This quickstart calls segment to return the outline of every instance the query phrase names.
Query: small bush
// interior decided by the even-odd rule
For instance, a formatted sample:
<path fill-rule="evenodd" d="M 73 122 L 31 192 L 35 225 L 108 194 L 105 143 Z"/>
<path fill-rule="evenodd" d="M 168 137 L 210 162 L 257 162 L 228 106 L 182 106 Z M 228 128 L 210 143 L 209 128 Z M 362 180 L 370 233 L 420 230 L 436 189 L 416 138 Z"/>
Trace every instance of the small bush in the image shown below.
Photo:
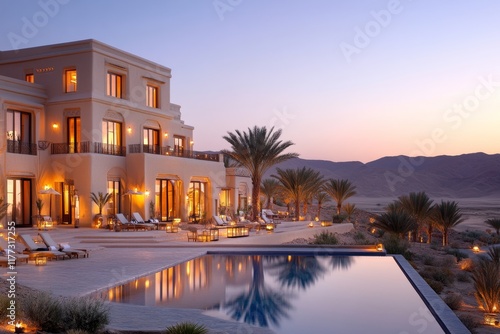
<path fill-rule="evenodd" d="M 4 294 L 0 294 L 0 324 L 4 324 L 8 322 L 11 319 L 7 318 L 7 315 L 9 315 L 9 310 L 7 309 L 10 305 L 10 299 L 8 298 L 6 293 Z"/>
<path fill-rule="evenodd" d="M 468 329 L 473 333 L 474 333 L 474 329 L 479 327 L 481 325 L 480 322 L 470 315 L 460 315 L 458 316 L 460 320 L 464 325 L 467 329 Z"/>
<path fill-rule="evenodd" d="M 332 220 L 333 224 L 339 224 L 345 221 L 347 217 L 346 215 L 336 215 L 338 214 L 334 215 L 333 216 Z"/>
<path fill-rule="evenodd" d="M 109 309 L 102 300 L 88 297 L 82 298 L 74 298 L 70 299 L 65 302 L 65 327 L 74 330 L 82 330 L 91 333 L 95 333 L 105 327 L 109 323 L 109 319 L 108 315 Z"/>
<path fill-rule="evenodd" d="M 452 268 L 456 267 L 457 261 L 455 256 L 453 255 L 449 255 L 445 256 L 439 261 L 438 266 L 444 268 Z"/>
<path fill-rule="evenodd" d="M 71 329 L 67 331 L 66 334 L 92 334 L 84 330 L 79 330 Z"/>
<path fill-rule="evenodd" d="M 405 259 L 408 252 L 409 254 L 409 245 L 408 241 L 400 239 L 398 236 L 389 234 L 389 235 L 384 238 L 383 240 L 383 244 L 385 249 L 388 254 L 401 254 L 405 256 Z"/>
<path fill-rule="evenodd" d="M 426 266 L 420 273 L 420 274 L 424 279 L 427 278 L 441 283 L 444 285 L 448 285 L 453 283 L 455 279 L 455 276 L 453 272 L 448 268 L 444 267 L 440 267 Z"/>
<path fill-rule="evenodd" d="M 61 332 L 63 321 L 64 308 L 59 300 L 53 297 L 48 292 L 36 292 L 20 300 L 20 308 L 21 312 L 29 321 L 30 325 L 35 327 L 40 330 L 50 332 Z"/>
<path fill-rule="evenodd" d="M 471 281 L 471 279 L 468 273 L 464 271 L 461 271 L 457 273 L 456 277 L 457 281 L 467 283 Z"/>
<path fill-rule="evenodd" d="M 165 333 L 166 334 L 204 334 L 208 333 L 208 329 L 205 326 L 189 322 L 182 322 L 175 325 L 167 327 Z"/>
<path fill-rule="evenodd" d="M 468 258 L 468 254 L 458 249 L 453 248 L 449 248 L 445 250 L 446 254 L 454 255 L 456 257 L 457 261 L 462 261 L 460 260 L 464 259 Z"/>
<path fill-rule="evenodd" d="M 435 266 L 436 264 L 436 262 L 435 257 L 434 257 L 430 255 L 425 254 L 423 255 L 422 256 L 422 261 L 424 265 L 431 266 Z"/>
<path fill-rule="evenodd" d="M 450 308 L 451 309 L 455 311 L 460 309 L 463 303 L 463 299 L 462 298 L 459 294 L 453 293 L 445 296 L 443 300 Z"/>
<path fill-rule="evenodd" d="M 322 231 L 319 235 L 317 234 L 314 235 L 312 244 L 321 245 L 334 245 L 338 244 L 338 240 L 334 233 L 325 231 Z"/>
<path fill-rule="evenodd" d="M 434 280 L 430 278 L 424 278 L 424 279 L 431 288 L 438 294 L 439 294 L 443 291 L 444 287 L 444 285 L 440 282 Z"/>
<path fill-rule="evenodd" d="M 366 237 L 365 237 L 364 233 L 363 233 L 359 231 L 358 231 L 354 234 L 353 239 L 357 242 L 364 242 L 366 241 Z"/>
<path fill-rule="evenodd" d="M 474 263 L 472 259 L 468 258 L 469 259 L 465 259 L 461 261 L 460 261 L 459 265 L 460 269 L 468 272 L 472 272 L 474 268 Z"/>

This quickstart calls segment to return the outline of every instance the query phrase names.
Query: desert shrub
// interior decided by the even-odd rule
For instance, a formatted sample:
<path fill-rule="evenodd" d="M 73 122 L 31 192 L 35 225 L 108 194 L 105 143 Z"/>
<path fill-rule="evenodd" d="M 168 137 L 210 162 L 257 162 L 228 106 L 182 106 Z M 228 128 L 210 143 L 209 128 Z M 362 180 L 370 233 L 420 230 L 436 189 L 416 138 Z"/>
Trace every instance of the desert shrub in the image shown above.
<path fill-rule="evenodd" d="M 443 300 L 450 308 L 451 309 L 455 311 L 460 309 L 463 303 L 463 299 L 462 299 L 461 295 L 460 295 L 456 293 L 452 293 L 445 296 Z"/>
<path fill-rule="evenodd" d="M 10 305 L 10 300 L 7 295 L 7 293 L 3 294 L 0 294 L 0 324 L 8 323 L 7 322 L 11 319 L 7 318 L 7 315 L 9 315 L 9 310 L 7 309 Z"/>
<path fill-rule="evenodd" d="M 476 331 L 473 331 L 481 325 L 479 321 L 476 320 L 473 316 L 469 315 L 460 315 L 458 316 L 460 320 L 464 325 L 465 327 L 471 331 L 471 333 L 474 333 Z"/>
<path fill-rule="evenodd" d="M 468 258 L 468 254 L 458 249 L 452 248 L 448 248 L 445 250 L 446 254 L 454 255 L 456 257 L 457 261 L 461 261 L 463 259 Z"/>
<path fill-rule="evenodd" d="M 470 277 L 468 273 L 464 271 L 461 271 L 457 273 L 456 276 L 457 281 L 467 283 L 471 281 Z"/>
<path fill-rule="evenodd" d="M 446 255 L 448 256 L 444 256 L 438 263 L 438 266 L 445 268 L 452 268 L 456 266 L 457 261 L 455 256 L 451 255 Z"/>
<path fill-rule="evenodd" d="M 91 333 L 95 333 L 105 327 L 109 322 L 109 307 L 105 305 L 102 300 L 88 297 L 76 298 L 68 299 L 65 303 L 65 328 L 76 330 L 82 330 Z"/>
<path fill-rule="evenodd" d="M 68 334 L 92 334 L 84 330 L 72 329 L 69 330 L 65 333 Z"/>
<path fill-rule="evenodd" d="M 478 305 L 483 308 L 486 312 L 490 313 L 495 311 L 497 303 L 500 298 L 500 281 L 498 275 L 499 267 L 496 263 L 481 258 L 474 267 L 472 278 L 474 282 L 475 296 Z"/>
<path fill-rule="evenodd" d="M 54 332 L 56 333 L 61 331 L 63 322 L 64 307 L 58 299 L 53 297 L 48 292 L 35 292 L 21 299 L 19 304 L 21 312 L 31 326 L 33 326 L 40 330 L 48 332 Z"/>
<path fill-rule="evenodd" d="M 431 288 L 438 294 L 439 294 L 443 291 L 444 287 L 444 286 L 442 283 L 432 279 L 433 278 L 424 278 L 424 279 Z"/>
<path fill-rule="evenodd" d="M 422 260 L 423 264 L 428 266 L 432 266 L 436 265 L 436 261 L 435 257 L 427 254 L 423 254 L 425 255 L 422 255 Z"/>
<path fill-rule="evenodd" d="M 338 240 L 334 233 L 325 231 L 322 231 L 319 235 L 315 234 L 313 238 L 312 244 L 321 245 L 334 245 L 338 244 Z"/>
<path fill-rule="evenodd" d="M 472 272 L 472 271 L 474 267 L 474 263 L 472 259 L 468 258 L 463 260 L 459 262 L 460 269 L 468 272 Z"/>
<path fill-rule="evenodd" d="M 334 214 L 332 220 L 333 224 L 339 224 L 345 221 L 347 217 L 346 215 L 340 214 L 341 215 Z"/>
<path fill-rule="evenodd" d="M 205 326 L 194 323 L 188 322 L 182 322 L 175 325 L 167 327 L 165 333 L 166 334 L 204 334 L 208 333 L 208 329 Z"/>
<path fill-rule="evenodd" d="M 454 274 L 450 269 L 451 268 L 441 267 L 425 266 L 423 270 L 419 273 L 425 279 L 430 279 L 441 283 L 446 286 L 453 283 L 455 279 L 455 275 Z"/>
<path fill-rule="evenodd" d="M 401 239 L 397 236 L 393 234 L 388 234 L 383 240 L 382 242 L 387 253 L 390 254 L 400 254 L 404 256 L 407 260 L 411 260 L 412 254 L 409 250 L 409 245 L 408 241 Z"/>
<path fill-rule="evenodd" d="M 358 231 L 354 234 L 353 238 L 355 241 L 359 243 L 360 242 L 366 242 L 366 237 L 363 232 Z"/>

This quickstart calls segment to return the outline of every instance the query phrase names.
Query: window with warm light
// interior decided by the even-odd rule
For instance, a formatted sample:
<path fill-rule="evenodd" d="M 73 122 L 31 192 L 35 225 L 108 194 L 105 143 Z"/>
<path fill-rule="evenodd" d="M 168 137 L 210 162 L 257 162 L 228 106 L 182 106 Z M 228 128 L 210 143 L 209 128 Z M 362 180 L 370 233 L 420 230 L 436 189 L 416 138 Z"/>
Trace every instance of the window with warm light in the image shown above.
<path fill-rule="evenodd" d="M 113 154 L 121 149 L 122 138 L 122 124 L 118 122 L 113 121 L 103 120 L 102 127 L 102 131 L 103 153 Z"/>
<path fill-rule="evenodd" d="M 185 138 L 183 137 L 178 136 L 174 136 L 174 153 L 177 155 L 182 156 L 184 152 L 184 146 Z"/>
<path fill-rule="evenodd" d="M 160 144 L 159 142 L 160 134 L 159 130 L 155 129 L 148 128 L 144 128 L 143 131 L 143 152 L 148 153 L 159 154 L 160 152 Z"/>
<path fill-rule="evenodd" d="M 107 75 L 107 94 L 108 96 L 112 96 L 118 98 L 123 98 L 123 76 L 112 72 L 108 72 Z"/>
<path fill-rule="evenodd" d="M 28 83 L 33 83 L 35 82 L 34 78 L 34 74 L 32 73 L 29 73 L 25 74 L 25 81 L 30 82 Z"/>
<path fill-rule="evenodd" d="M 12 110 L 7 110 L 6 115 L 6 124 L 7 148 L 7 152 L 11 153 L 32 154 L 36 154 L 36 147 L 32 148 L 31 144 L 33 127 L 31 113 Z"/>
<path fill-rule="evenodd" d="M 32 219 L 31 220 L 32 212 L 32 184 L 31 179 L 23 178 L 8 178 L 6 184 L 6 196 L 7 194 L 6 203 L 14 203 L 8 206 L 6 214 L 7 221 L 15 221 L 17 226 L 27 226 L 31 225 Z"/>
<path fill-rule="evenodd" d="M 107 206 L 108 211 L 108 215 L 113 215 L 117 213 L 121 212 L 121 193 L 120 180 L 108 180 L 108 193 L 112 194 L 111 195 L 111 198 Z"/>
<path fill-rule="evenodd" d="M 159 108 L 158 98 L 159 88 L 155 86 L 149 85 L 147 85 L 146 90 L 146 104 L 148 107 L 155 108 Z"/>
<path fill-rule="evenodd" d="M 76 69 L 65 70 L 65 91 L 66 93 L 71 92 L 76 92 L 77 90 L 77 73 Z"/>
<path fill-rule="evenodd" d="M 67 120 L 67 133 L 68 145 L 69 153 L 79 153 L 80 151 L 81 134 L 80 117 L 69 117 Z"/>

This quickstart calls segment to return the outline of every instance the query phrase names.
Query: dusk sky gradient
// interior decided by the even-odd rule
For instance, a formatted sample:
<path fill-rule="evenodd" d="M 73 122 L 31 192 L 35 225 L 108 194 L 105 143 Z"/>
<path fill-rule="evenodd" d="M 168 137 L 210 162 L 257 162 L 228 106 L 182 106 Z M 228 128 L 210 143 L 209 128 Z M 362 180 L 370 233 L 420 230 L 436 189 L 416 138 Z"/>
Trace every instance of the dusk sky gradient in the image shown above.
<path fill-rule="evenodd" d="M 301 158 L 340 161 L 371 161 L 384 156 L 405 155 L 455 155 L 475 152 L 500 153 L 500 1 L 490 0 L 463 1 L 459 0 L 343 1 L 322 0 L 296 1 L 256 0 L 201 0 L 197 1 L 147 0 L 143 1 L 121 0 L 3 0 L 0 4 L 0 50 L 9 50 L 92 38 L 168 67 L 172 69 L 171 101 L 181 105 L 182 117 L 187 124 L 195 126 L 194 149 L 216 151 L 230 146 L 222 137 L 229 131 L 244 130 L 255 125 L 282 128 L 284 139 L 296 143 L 289 151 L 299 153 Z M 38 25 L 34 34 L 22 33 L 27 21 Z"/>

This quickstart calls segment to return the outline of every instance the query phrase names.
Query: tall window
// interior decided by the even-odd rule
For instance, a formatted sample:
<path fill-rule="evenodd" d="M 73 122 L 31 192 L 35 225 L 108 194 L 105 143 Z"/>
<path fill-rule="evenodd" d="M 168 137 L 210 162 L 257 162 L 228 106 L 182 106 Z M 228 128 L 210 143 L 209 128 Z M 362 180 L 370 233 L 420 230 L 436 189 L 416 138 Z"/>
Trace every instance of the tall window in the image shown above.
<path fill-rule="evenodd" d="M 35 82 L 34 78 L 34 74 L 32 73 L 29 73 L 25 74 L 25 81 L 30 82 L 28 83 L 33 83 Z"/>
<path fill-rule="evenodd" d="M 175 204 L 175 180 L 169 179 L 157 179 L 155 186 L 155 202 L 156 204 L 155 211 L 157 211 L 162 221 L 170 221 L 179 216 Z"/>
<path fill-rule="evenodd" d="M 6 114 L 7 118 L 6 131 L 8 148 L 8 152 L 12 153 L 31 154 L 36 154 L 36 147 L 33 148 L 31 142 L 32 135 L 31 114 L 26 112 L 7 110 Z"/>
<path fill-rule="evenodd" d="M 32 225 L 31 218 L 32 214 L 31 210 L 32 206 L 31 199 L 31 180 L 22 178 L 13 178 L 11 179 L 7 179 L 7 198 L 6 202 L 10 204 L 7 209 L 7 221 L 16 221 L 16 226 L 24 225 L 25 226 Z"/>
<path fill-rule="evenodd" d="M 117 73 L 108 72 L 107 75 L 107 95 L 119 98 L 123 98 L 123 80 L 122 75 L 116 74 Z"/>
<path fill-rule="evenodd" d="M 188 193 L 188 200 L 189 220 L 196 222 L 203 218 L 205 214 L 205 183 L 198 181 L 191 181 L 189 186 Z"/>
<path fill-rule="evenodd" d="M 156 129 L 144 128 L 143 133 L 143 152 L 147 153 L 160 154 L 159 134 L 159 130 Z"/>
<path fill-rule="evenodd" d="M 77 90 L 77 72 L 74 68 L 70 70 L 66 70 L 65 73 L 65 91 L 66 93 L 71 92 L 76 92 Z"/>
<path fill-rule="evenodd" d="M 121 145 L 122 141 L 121 138 L 122 134 L 121 128 L 122 124 L 117 122 L 104 120 L 102 124 L 102 133 L 103 137 L 102 139 L 103 145 L 102 149 L 104 154 L 113 154 L 121 152 Z"/>
<path fill-rule="evenodd" d="M 107 205 L 108 210 L 107 214 L 110 215 L 114 215 L 121 212 L 121 200 L 120 181 L 118 180 L 108 180 L 108 193 L 112 193 L 111 198 Z"/>
<path fill-rule="evenodd" d="M 177 155 L 182 156 L 184 152 L 184 141 L 185 141 L 184 137 L 174 136 L 174 153 Z"/>
<path fill-rule="evenodd" d="M 68 125 L 68 139 L 69 153 L 79 153 L 80 151 L 81 134 L 80 121 L 80 117 L 70 117 L 67 119 Z"/>
<path fill-rule="evenodd" d="M 159 107 L 158 98 L 158 87 L 147 85 L 146 92 L 146 104 L 148 107 L 157 108 Z"/>

